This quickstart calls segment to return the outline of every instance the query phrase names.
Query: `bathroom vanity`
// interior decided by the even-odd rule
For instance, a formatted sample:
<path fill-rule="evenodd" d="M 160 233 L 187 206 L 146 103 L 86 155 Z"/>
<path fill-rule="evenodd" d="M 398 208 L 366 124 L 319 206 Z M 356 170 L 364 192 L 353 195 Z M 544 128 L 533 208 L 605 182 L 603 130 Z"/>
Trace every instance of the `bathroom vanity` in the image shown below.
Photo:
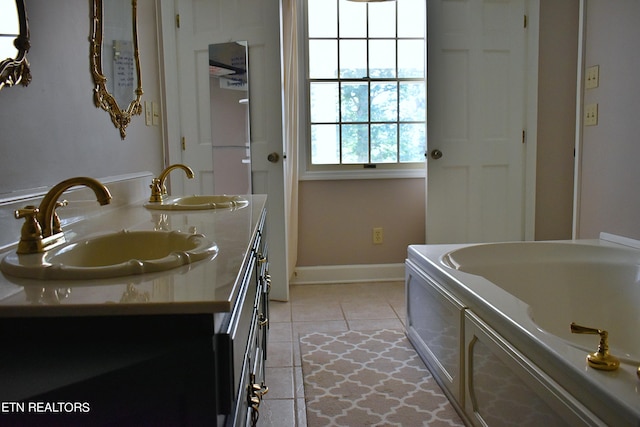
<path fill-rule="evenodd" d="M 266 195 L 242 195 L 247 202 L 238 208 L 198 210 L 151 210 L 145 208 L 152 176 L 145 173 L 102 181 L 113 194 L 112 204 L 98 207 L 89 191 L 81 187 L 64 194 L 70 204 L 58 209 L 67 242 L 71 243 L 97 233 L 110 233 L 125 229 L 133 231 L 176 231 L 202 234 L 215 243 L 218 250 L 206 259 L 161 272 L 91 280 L 48 280 L 26 279 L 1 274 L 0 282 L 0 425 L 214 425 L 223 426 L 255 424 L 263 395 L 268 391 L 264 373 L 268 335 L 268 297 L 270 285 L 265 234 Z M 15 250 L 15 242 L 20 234 L 21 222 L 12 218 L 12 211 L 30 202 L 26 199 L 0 203 L 1 257 Z"/>

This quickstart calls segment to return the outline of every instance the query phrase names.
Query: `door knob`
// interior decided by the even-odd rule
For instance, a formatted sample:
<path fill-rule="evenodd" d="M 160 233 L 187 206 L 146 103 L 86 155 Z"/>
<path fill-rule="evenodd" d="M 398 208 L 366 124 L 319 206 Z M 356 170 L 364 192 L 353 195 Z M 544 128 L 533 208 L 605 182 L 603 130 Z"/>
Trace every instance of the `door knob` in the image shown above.
<path fill-rule="evenodd" d="M 273 152 L 269 154 L 268 153 L 267 160 L 272 163 L 276 163 L 278 162 L 280 157 L 278 153 L 274 152 Z"/>
<path fill-rule="evenodd" d="M 443 155 L 443 153 L 438 149 L 433 149 L 430 154 L 432 159 L 436 160 L 441 158 Z"/>

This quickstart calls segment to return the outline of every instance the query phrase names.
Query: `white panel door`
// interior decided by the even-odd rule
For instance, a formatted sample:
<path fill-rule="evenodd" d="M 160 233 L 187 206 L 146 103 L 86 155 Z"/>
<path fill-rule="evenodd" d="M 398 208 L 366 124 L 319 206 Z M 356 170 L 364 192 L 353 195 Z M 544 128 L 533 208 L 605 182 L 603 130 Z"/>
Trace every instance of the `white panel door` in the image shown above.
<path fill-rule="evenodd" d="M 172 190 L 192 194 L 211 194 L 213 190 L 213 145 L 210 120 L 208 49 L 209 44 L 239 40 L 248 42 L 252 186 L 254 194 L 268 194 L 267 238 L 269 247 L 270 272 L 272 279 L 271 295 L 273 299 L 288 300 L 288 276 L 286 262 L 286 239 L 285 230 L 283 161 L 268 162 L 268 155 L 275 152 L 282 160 L 282 113 L 280 47 L 280 0 L 160 0 L 159 20 L 162 27 L 160 32 L 163 64 L 162 81 L 165 91 L 165 114 L 167 118 L 165 133 L 169 163 L 184 163 L 193 168 L 197 178 L 188 180 L 177 171 L 171 174 Z M 179 29 L 175 23 L 179 14 Z"/>
<path fill-rule="evenodd" d="M 426 239 L 428 243 L 450 243 L 524 240 L 524 220 L 525 146 L 523 142 L 526 84 L 526 31 L 524 23 L 525 0 L 429 0 L 428 5 L 428 115 L 427 216 Z"/>

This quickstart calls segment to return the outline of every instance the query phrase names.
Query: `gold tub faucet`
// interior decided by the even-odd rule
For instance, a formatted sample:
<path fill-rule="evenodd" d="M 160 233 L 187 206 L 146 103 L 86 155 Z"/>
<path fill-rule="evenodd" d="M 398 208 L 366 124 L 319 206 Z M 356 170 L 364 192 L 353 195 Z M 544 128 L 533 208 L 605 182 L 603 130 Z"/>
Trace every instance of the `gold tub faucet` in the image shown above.
<path fill-rule="evenodd" d="M 42 200 L 39 207 L 31 206 L 15 211 L 14 215 L 16 219 L 25 218 L 25 223 L 22 228 L 21 238 L 16 252 L 22 254 L 43 252 L 65 241 L 64 237 L 56 211 L 57 207 L 67 205 L 66 201 L 57 202 L 61 195 L 67 190 L 76 186 L 86 186 L 93 190 L 100 205 L 110 204 L 111 195 L 108 189 L 101 183 L 95 179 L 87 177 L 78 177 L 65 180 L 52 187 Z"/>
<path fill-rule="evenodd" d="M 161 202 L 164 198 L 167 193 L 165 182 L 170 172 L 175 169 L 182 169 L 186 174 L 188 179 L 192 179 L 194 177 L 194 173 L 192 169 L 186 165 L 180 164 L 173 164 L 164 169 L 158 177 L 153 179 L 150 186 L 151 190 L 150 202 Z"/>
<path fill-rule="evenodd" d="M 589 366 L 595 369 L 610 371 L 618 369 L 620 362 L 618 358 L 610 354 L 608 344 L 608 332 L 605 330 L 577 325 L 575 322 L 571 322 L 570 328 L 572 333 L 581 334 L 590 334 L 599 335 L 600 339 L 598 349 L 594 352 L 587 355 L 586 360 Z"/>

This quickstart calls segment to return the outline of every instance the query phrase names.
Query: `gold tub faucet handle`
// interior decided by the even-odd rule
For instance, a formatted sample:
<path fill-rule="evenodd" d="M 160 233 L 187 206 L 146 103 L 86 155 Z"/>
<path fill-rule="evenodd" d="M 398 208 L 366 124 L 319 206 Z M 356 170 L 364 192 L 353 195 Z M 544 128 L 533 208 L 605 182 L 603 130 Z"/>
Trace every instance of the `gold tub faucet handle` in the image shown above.
<path fill-rule="evenodd" d="M 600 336 L 600 340 L 597 351 L 588 354 L 586 359 L 589 366 L 595 369 L 611 371 L 617 369 L 620 364 L 619 360 L 614 356 L 609 353 L 608 340 L 608 332 L 605 330 L 578 325 L 572 321 L 571 326 L 571 332 L 578 334 L 591 334 Z"/>

